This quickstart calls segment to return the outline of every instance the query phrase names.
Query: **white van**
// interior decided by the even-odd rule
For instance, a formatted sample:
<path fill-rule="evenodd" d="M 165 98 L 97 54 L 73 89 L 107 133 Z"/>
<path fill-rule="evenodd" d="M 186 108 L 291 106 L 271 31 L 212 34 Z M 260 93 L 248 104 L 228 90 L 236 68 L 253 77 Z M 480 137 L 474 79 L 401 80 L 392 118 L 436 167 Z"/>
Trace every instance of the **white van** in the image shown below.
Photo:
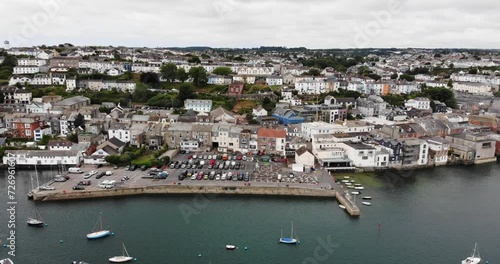
<path fill-rule="evenodd" d="M 117 181 L 111 180 L 105 180 L 101 182 L 101 183 L 97 186 L 104 189 L 110 189 L 114 187 L 116 182 Z"/>
<path fill-rule="evenodd" d="M 68 169 L 68 172 L 71 173 L 78 173 L 80 174 L 85 172 L 80 168 L 76 167 L 72 167 Z"/>
<path fill-rule="evenodd" d="M 106 171 L 105 175 L 108 176 L 110 176 L 114 173 L 111 171 Z"/>
<path fill-rule="evenodd" d="M 111 181 L 107 180 L 105 180 L 101 182 L 98 186 L 98 187 L 102 188 L 106 188 L 106 187 L 109 183 Z"/>

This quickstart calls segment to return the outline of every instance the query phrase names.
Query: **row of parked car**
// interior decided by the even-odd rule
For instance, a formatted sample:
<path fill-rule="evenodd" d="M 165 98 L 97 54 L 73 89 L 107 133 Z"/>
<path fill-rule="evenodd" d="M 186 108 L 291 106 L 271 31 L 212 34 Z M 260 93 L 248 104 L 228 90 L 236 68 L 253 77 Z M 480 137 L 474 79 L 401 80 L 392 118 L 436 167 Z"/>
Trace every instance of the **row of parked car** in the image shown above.
<path fill-rule="evenodd" d="M 224 180 L 231 181 L 229 180 L 236 181 L 244 181 L 248 182 L 250 179 L 250 172 L 233 172 L 211 171 L 195 171 L 191 170 L 191 171 L 186 170 L 181 173 L 178 177 L 179 180 L 183 180 L 189 178 L 192 180 L 207 180 L 226 181 Z"/>
<path fill-rule="evenodd" d="M 149 168 L 145 165 L 141 166 L 140 168 L 136 165 L 129 165 L 127 166 L 126 166 L 125 170 L 128 171 L 134 171 L 139 168 L 141 171 L 145 171 Z"/>

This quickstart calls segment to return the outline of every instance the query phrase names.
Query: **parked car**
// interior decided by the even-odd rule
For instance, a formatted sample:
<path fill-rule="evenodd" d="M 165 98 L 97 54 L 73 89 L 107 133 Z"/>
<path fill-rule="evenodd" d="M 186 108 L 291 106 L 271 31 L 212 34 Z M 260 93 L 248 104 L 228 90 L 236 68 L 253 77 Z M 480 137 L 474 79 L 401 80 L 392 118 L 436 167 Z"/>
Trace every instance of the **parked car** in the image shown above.
<path fill-rule="evenodd" d="M 127 165 L 125 168 L 126 171 L 129 171 L 131 166 L 132 165 Z"/>
<path fill-rule="evenodd" d="M 77 186 L 78 185 L 90 186 L 91 185 L 91 181 L 90 180 L 87 180 L 83 181 L 78 182 Z"/>
<path fill-rule="evenodd" d="M 73 190 L 84 190 L 85 188 L 84 187 L 80 185 L 75 185 L 77 186 L 73 186 Z"/>
<path fill-rule="evenodd" d="M 61 176 L 62 177 L 57 177 L 53 180 L 56 182 L 63 182 L 67 181 L 66 178 L 65 178 Z"/>
<path fill-rule="evenodd" d="M 113 169 L 118 169 L 118 166 L 116 165 L 114 165 Z"/>
<path fill-rule="evenodd" d="M 196 180 L 197 178 L 197 174 L 195 173 L 191 175 L 191 180 Z"/>
<path fill-rule="evenodd" d="M 121 179 L 121 181 L 126 181 L 130 179 L 128 176 L 123 176 Z"/>
<path fill-rule="evenodd" d="M 147 166 L 143 165 L 142 167 L 141 165 L 141 171 L 143 171 L 147 170 Z"/>
<path fill-rule="evenodd" d="M 237 180 L 239 176 L 238 172 L 234 172 L 232 178 L 233 181 L 237 181 Z"/>
<path fill-rule="evenodd" d="M 221 174 L 216 174 L 215 179 L 217 181 L 219 181 L 221 178 Z"/>
<path fill-rule="evenodd" d="M 244 175 L 243 181 L 244 180 L 246 182 L 248 182 L 250 180 L 249 173 L 250 172 L 246 172 Z"/>
<path fill-rule="evenodd" d="M 184 150 L 180 150 L 180 154 L 186 154 L 186 151 Z"/>
<path fill-rule="evenodd" d="M 244 177 L 243 178 L 243 173 L 241 173 L 237 176 L 237 179 L 238 181 L 242 181 Z"/>
<path fill-rule="evenodd" d="M 138 168 L 137 167 L 136 165 L 133 165 L 130 167 L 130 171 L 134 171 Z"/>

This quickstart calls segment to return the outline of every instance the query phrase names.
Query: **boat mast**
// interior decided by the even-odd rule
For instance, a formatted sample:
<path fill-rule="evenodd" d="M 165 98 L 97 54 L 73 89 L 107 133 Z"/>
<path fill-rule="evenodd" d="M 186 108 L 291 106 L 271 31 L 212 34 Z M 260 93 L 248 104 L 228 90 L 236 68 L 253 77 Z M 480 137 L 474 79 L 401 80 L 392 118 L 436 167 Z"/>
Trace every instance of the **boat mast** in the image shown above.
<path fill-rule="evenodd" d="M 125 256 L 129 257 L 128 251 L 127 251 L 125 246 L 123 242 L 122 243 L 123 249 L 123 253 L 121 253 Z"/>
<path fill-rule="evenodd" d="M 37 190 L 39 187 L 39 181 L 37 167 L 35 163 L 35 168 L 37 183 Z"/>
<path fill-rule="evenodd" d="M 291 227 L 291 238 L 293 238 L 293 222 L 292 220 Z"/>

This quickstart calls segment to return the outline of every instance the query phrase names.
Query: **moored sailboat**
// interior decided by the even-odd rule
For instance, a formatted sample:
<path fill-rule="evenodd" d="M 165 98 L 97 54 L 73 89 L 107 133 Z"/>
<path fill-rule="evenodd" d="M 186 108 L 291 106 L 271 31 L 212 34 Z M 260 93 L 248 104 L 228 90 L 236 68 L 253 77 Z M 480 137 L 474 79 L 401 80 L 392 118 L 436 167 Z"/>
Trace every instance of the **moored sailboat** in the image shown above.
<path fill-rule="evenodd" d="M 27 220 L 27 224 L 30 226 L 39 227 L 43 227 L 44 224 L 42 219 L 38 212 L 38 211 L 35 210 L 35 214 L 34 217 L 29 217 Z"/>
<path fill-rule="evenodd" d="M 132 258 L 134 257 L 130 257 L 124 244 L 123 242 L 122 245 L 122 256 L 117 256 L 110 258 L 109 257 L 109 262 L 115 263 L 119 263 L 128 262 L 134 259 Z"/>
<path fill-rule="evenodd" d="M 297 244 L 299 242 L 297 237 L 294 238 L 294 232 L 293 223 L 292 221 L 291 228 L 291 233 L 290 237 L 283 237 L 283 233 L 281 229 L 281 235 L 279 239 L 280 244 L 281 243 L 290 244 Z"/>
<path fill-rule="evenodd" d="M 105 237 L 111 235 L 111 232 L 112 231 L 103 229 L 102 222 L 102 216 L 100 215 L 98 220 L 92 232 L 88 234 L 87 233 L 87 238 L 90 239 L 96 239 Z M 100 228 L 98 229 L 96 229 L 99 224 L 100 224 Z"/>
<path fill-rule="evenodd" d="M 477 245 L 477 243 L 475 243 L 475 247 L 474 248 L 471 256 L 466 258 L 466 259 L 462 261 L 462 264 L 480 264 L 482 260 L 481 259 Z"/>

